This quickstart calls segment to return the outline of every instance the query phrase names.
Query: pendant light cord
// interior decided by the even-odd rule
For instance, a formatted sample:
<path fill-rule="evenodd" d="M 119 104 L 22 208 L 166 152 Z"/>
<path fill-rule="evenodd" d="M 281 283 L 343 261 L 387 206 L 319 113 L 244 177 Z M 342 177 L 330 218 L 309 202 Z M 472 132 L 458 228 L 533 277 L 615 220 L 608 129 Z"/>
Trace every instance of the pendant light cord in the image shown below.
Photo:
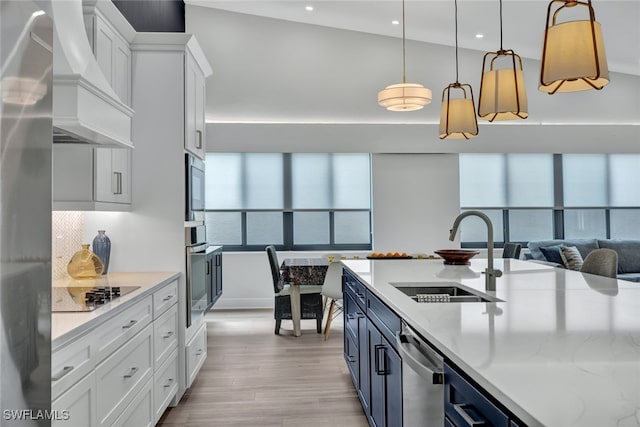
<path fill-rule="evenodd" d="M 500 51 L 503 51 L 503 27 L 502 8 L 502 0 L 499 1 L 500 7 Z"/>
<path fill-rule="evenodd" d="M 457 0 L 454 0 L 455 12 L 455 49 L 456 71 L 456 83 L 459 83 L 458 74 L 458 15 Z"/>
<path fill-rule="evenodd" d="M 403 59 L 403 83 L 406 83 L 406 61 L 405 34 L 405 1 L 403 0 L 402 3 L 402 25 L 403 55 L 402 53 Z"/>

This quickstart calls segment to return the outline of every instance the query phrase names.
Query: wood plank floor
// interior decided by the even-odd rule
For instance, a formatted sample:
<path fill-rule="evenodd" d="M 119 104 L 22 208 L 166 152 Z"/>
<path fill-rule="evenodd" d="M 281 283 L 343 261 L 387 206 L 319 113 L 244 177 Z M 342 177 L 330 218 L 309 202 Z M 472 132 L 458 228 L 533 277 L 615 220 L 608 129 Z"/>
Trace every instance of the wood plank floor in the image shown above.
<path fill-rule="evenodd" d="M 159 426 L 176 427 L 226 426 L 295 427 L 366 427 L 368 424 L 343 358 L 343 323 L 340 315 L 334 320 L 328 342 L 315 332 L 315 320 L 302 320 L 302 336 L 293 338 L 291 321 L 284 321 L 279 336 L 273 333 L 274 323 L 272 310 L 220 310 L 207 313 L 208 333 L 208 356 L 194 384 L 187 391 L 177 407 L 168 409 L 159 422 Z"/>

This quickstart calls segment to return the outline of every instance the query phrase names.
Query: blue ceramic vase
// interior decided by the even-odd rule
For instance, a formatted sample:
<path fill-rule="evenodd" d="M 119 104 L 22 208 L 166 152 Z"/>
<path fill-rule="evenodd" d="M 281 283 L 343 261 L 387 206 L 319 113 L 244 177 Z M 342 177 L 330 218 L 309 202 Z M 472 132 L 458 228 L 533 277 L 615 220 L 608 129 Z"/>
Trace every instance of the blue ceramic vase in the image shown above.
<path fill-rule="evenodd" d="M 98 230 L 98 235 L 96 235 L 92 242 L 93 252 L 103 261 L 104 265 L 104 269 L 102 274 L 107 274 L 109 265 L 110 252 L 111 248 L 111 242 L 109 238 L 105 233 L 105 230 Z"/>

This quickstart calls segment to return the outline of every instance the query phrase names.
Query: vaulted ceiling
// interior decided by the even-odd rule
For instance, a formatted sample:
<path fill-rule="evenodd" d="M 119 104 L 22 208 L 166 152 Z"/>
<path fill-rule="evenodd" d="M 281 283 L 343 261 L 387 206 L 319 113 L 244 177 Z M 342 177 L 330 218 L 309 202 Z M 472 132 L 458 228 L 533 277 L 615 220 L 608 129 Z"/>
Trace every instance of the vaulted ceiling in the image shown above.
<path fill-rule="evenodd" d="M 402 37 L 402 26 L 392 24 L 393 20 L 402 21 L 402 2 L 398 0 L 286 0 L 282 1 L 260 0 L 241 0 L 229 1 L 207 0 L 185 0 L 186 5 L 195 5 L 248 14 L 316 25 L 396 37 Z M 602 24 L 610 71 L 640 75 L 640 0 L 597 0 L 592 2 L 596 18 Z M 512 49 L 525 58 L 539 59 L 549 0 L 503 0 L 503 48 Z M 405 6 L 405 23 L 407 39 L 446 45 L 454 45 L 454 0 L 407 0 Z M 500 47 L 499 0 L 460 0 L 458 4 L 459 24 L 459 43 L 461 47 L 483 51 L 494 51 Z M 587 8 L 577 7 L 561 13 L 559 21 L 585 19 Z M 477 38 L 475 34 L 483 34 L 484 38 Z M 308 11 L 305 6 L 311 6 L 314 10 Z"/>

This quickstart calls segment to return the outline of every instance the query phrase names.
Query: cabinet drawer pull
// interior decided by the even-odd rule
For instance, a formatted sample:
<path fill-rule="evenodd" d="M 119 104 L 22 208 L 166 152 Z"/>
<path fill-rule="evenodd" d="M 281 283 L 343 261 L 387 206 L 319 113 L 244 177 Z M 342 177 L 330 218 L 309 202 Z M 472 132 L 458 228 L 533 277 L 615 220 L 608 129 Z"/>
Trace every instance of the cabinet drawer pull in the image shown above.
<path fill-rule="evenodd" d="M 195 353 L 195 356 L 199 356 L 203 354 L 203 350 L 202 349 L 198 349 Z"/>
<path fill-rule="evenodd" d="M 139 369 L 140 368 L 134 367 L 133 368 L 132 367 L 128 373 L 124 375 L 124 378 L 127 379 L 133 377 Z"/>
<path fill-rule="evenodd" d="M 137 320 L 132 320 L 127 324 L 122 326 L 123 329 L 128 329 L 135 325 L 137 322 Z"/>
<path fill-rule="evenodd" d="M 165 388 L 166 388 L 170 387 L 173 382 L 173 380 L 174 379 L 170 378 L 166 381 L 168 382 L 162 386 Z"/>
<path fill-rule="evenodd" d="M 347 356 L 348 362 L 352 363 L 356 362 L 356 358 L 353 356 Z"/>
<path fill-rule="evenodd" d="M 349 313 L 348 315 L 347 313 L 347 318 L 350 320 L 355 320 L 356 317 L 357 316 L 351 313 Z"/>
<path fill-rule="evenodd" d="M 198 149 L 202 149 L 203 145 L 203 136 L 202 131 L 198 130 L 196 130 L 197 139 L 196 140 L 196 148 Z"/>
<path fill-rule="evenodd" d="M 74 366 L 64 366 L 61 371 L 56 375 L 52 377 L 52 381 L 58 381 L 71 372 L 74 368 Z"/>
<path fill-rule="evenodd" d="M 356 315 L 358 318 L 365 318 L 365 315 L 363 313 L 359 312 L 357 312 Z"/>
<path fill-rule="evenodd" d="M 166 339 L 171 337 L 171 335 L 172 337 L 174 333 L 173 331 L 169 331 L 161 338 Z"/>
<path fill-rule="evenodd" d="M 485 420 L 474 420 L 469 414 L 466 410 L 466 408 L 471 406 L 473 406 L 469 404 L 464 403 L 460 404 L 453 404 L 455 410 L 463 419 L 468 426 L 481 426 L 486 425 Z"/>
<path fill-rule="evenodd" d="M 374 346 L 375 366 L 376 373 L 379 375 L 388 375 L 386 364 L 386 350 L 384 345 L 379 344 Z M 382 361 L 382 367 L 380 367 L 381 363 Z"/>
<path fill-rule="evenodd" d="M 115 186 L 113 185 L 114 183 L 112 180 L 112 192 L 115 195 L 121 195 L 122 193 L 122 172 L 113 172 L 113 175 L 115 179 Z"/>
<path fill-rule="evenodd" d="M 163 303 L 164 302 L 168 301 L 174 297 L 173 293 L 172 295 L 170 295 L 162 299 Z"/>

